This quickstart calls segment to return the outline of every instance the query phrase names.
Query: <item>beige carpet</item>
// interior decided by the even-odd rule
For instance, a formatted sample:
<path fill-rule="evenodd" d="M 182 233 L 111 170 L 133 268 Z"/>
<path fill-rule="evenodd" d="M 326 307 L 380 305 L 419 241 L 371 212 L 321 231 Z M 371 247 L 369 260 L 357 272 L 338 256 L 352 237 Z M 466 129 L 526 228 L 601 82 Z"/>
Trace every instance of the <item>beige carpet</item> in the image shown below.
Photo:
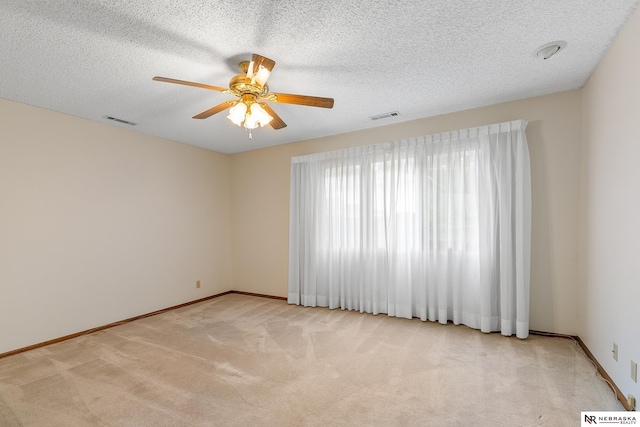
<path fill-rule="evenodd" d="M 232 294 L 36 350 L 0 359 L 0 426 L 439 426 L 579 426 L 581 410 L 624 410 L 609 388 L 595 373 L 595 367 L 572 340 L 534 336 L 524 340 L 483 333 L 463 326 L 446 325 L 334 310 L 291 306 L 282 301 Z"/>

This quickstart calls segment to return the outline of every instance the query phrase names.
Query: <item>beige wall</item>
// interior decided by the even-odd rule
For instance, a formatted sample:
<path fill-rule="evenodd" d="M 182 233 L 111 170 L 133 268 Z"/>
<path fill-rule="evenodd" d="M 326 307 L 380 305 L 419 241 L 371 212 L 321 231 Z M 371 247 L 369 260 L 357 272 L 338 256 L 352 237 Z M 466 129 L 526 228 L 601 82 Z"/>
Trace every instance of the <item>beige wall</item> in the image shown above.
<path fill-rule="evenodd" d="M 582 290 L 579 309 L 581 314 L 579 334 L 625 395 L 631 393 L 640 399 L 640 386 L 630 379 L 630 360 L 640 362 L 640 250 L 638 244 L 640 240 L 640 127 L 640 10 L 637 10 L 626 24 L 583 89 L 583 124 L 582 131 L 584 143 L 582 170 L 582 212 L 587 213 L 581 217 Z M 611 352 L 614 341 L 619 345 L 619 361 L 614 361 Z"/>
<path fill-rule="evenodd" d="M 0 99 L 0 275 L 0 353 L 231 289 L 230 231 L 229 156 L 111 126 Z M 202 288 L 196 289 L 195 280 L 202 280 Z"/>
<path fill-rule="evenodd" d="M 579 163 L 580 91 L 573 91 L 547 96 L 228 156 L 114 127 L 0 99 L 0 113 L 5 119 L 0 142 L 0 233 L 0 353 L 42 341 L 231 289 L 283 296 L 287 293 L 289 173 L 291 156 L 375 143 L 521 118 L 527 120 L 532 164 L 533 222 L 531 328 L 576 334 L 577 232 Z M 202 289 L 195 289 L 195 280 L 202 280 Z"/>
<path fill-rule="evenodd" d="M 578 266 L 578 211 L 580 124 L 581 91 L 570 91 L 553 95 L 514 102 L 324 138 L 231 155 L 231 163 L 233 287 L 237 290 L 281 296 L 287 296 L 289 188 L 290 158 L 298 155 L 390 141 L 407 137 L 430 134 L 516 119 L 529 120 L 527 131 L 532 163 L 532 194 L 533 200 L 532 239 L 531 329 L 575 334 L 577 330 L 577 310 L 576 301 Z"/>

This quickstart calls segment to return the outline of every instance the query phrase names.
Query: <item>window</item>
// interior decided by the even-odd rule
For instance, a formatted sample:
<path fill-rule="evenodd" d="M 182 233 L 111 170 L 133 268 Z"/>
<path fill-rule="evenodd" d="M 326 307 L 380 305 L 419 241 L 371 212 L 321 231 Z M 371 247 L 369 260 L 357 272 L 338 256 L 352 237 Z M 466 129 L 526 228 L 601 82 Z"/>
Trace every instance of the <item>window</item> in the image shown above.
<path fill-rule="evenodd" d="M 292 160 L 291 189 L 289 302 L 307 305 L 319 305 L 445 322 L 449 320 L 485 330 L 501 330 L 507 335 L 518 326 L 519 336 L 529 334 L 522 326 L 528 319 L 530 204 L 529 163 L 524 122 L 518 121 L 384 144 L 296 158 Z"/>

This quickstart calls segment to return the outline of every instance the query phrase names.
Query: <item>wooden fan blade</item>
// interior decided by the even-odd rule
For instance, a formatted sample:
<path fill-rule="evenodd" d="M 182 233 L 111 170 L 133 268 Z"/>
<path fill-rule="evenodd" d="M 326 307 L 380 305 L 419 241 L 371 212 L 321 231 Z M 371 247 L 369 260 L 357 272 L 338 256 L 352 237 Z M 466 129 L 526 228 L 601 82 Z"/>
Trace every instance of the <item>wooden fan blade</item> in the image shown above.
<path fill-rule="evenodd" d="M 261 88 L 263 87 L 269 77 L 272 70 L 275 65 L 275 61 L 257 54 L 253 54 L 246 73 L 246 82 L 252 84 L 257 84 Z"/>
<path fill-rule="evenodd" d="M 252 57 L 252 62 L 254 66 L 254 72 L 258 71 L 260 64 L 270 72 L 272 71 L 275 65 L 275 61 L 273 60 L 257 54 L 253 54 Z"/>
<path fill-rule="evenodd" d="M 276 102 L 288 104 L 292 104 L 325 108 L 332 108 L 334 104 L 334 98 L 328 98 L 308 96 L 302 95 L 291 94 L 273 93 L 276 97 Z"/>
<path fill-rule="evenodd" d="M 192 117 L 195 119 L 204 119 L 227 109 L 231 107 L 236 104 L 236 101 L 226 101 L 205 111 L 195 116 Z"/>
<path fill-rule="evenodd" d="M 260 104 L 271 117 L 273 118 L 269 124 L 272 128 L 276 130 L 281 129 L 287 126 L 285 122 L 280 118 L 270 106 L 266 104 L 260 103 Z"/>
<path fill-rule="evenodd" d="M 183 85 L 190 86 L 212 90 L 221 92 L 227 90 L 227 89 L 220 87 L 193 82 L 175 79 L 157 76 L 153 77 L 154 82 L 155 81 L 165 82 L 170 83 Z"/>

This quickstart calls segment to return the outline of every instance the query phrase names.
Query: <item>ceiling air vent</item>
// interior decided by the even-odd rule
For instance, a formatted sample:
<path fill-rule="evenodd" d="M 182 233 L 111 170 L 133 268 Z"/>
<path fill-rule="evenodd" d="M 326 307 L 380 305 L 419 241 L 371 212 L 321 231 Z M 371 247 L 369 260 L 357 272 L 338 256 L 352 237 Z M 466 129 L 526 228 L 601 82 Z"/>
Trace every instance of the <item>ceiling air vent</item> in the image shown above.
<path fill-rule="evenodd" d="M 105 116 L 106 119 L 120 123 L 129 125 L 134 126 L 137 124 L 135 123 L 121 119 L 115 117 L 109 116 Z"/>
<path fill-rule="evenodd" d="M 398 116 L 400 114 L 396 111 L 394 112 L 386 113 L 370 117 L 370 119 L 374 121 L 384 119 L 386 119 Z"/>

